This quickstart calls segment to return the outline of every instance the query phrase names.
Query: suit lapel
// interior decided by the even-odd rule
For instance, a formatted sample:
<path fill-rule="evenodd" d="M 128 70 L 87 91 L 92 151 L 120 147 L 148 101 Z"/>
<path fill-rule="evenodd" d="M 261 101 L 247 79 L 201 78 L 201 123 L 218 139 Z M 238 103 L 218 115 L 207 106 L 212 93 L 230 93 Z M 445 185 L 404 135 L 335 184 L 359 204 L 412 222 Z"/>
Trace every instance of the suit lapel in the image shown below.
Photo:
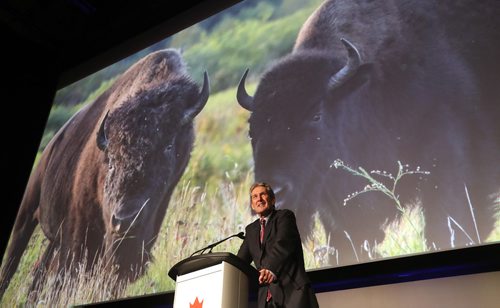
<path fill-rule="evenodd" d="M 259 241 L 260 237 L 260 227 L 259 220 L 257 220 L 253 223 L 251 224 L 251 228 L 252 236 L 249 238 L 255 238 L 257 239 L 255 243 L 252 240 L 251 246 L 255 245 L 256 247 L 260 247 Z"/>
<path fill-rule="evenodd" d="M 260 266 L 260 261 L 262 256 L 262 252 L 260 242 L 259 244 L 260 238 L 260 223 L 258 219 L 249 225 L 248 232 L 249 233 L 247 236 L 248 239 L 251 239 L 249 243 L 250 248 L 251 252 L 254 257 L 255 264 L 258 269 Z"/>

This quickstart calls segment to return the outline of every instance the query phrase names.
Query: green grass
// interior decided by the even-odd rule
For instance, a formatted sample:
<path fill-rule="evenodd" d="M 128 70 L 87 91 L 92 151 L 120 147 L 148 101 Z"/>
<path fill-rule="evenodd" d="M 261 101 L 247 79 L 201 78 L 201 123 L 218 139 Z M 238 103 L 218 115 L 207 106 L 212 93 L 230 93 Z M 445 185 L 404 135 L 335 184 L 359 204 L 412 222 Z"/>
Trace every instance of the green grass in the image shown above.
<path fill-rule="evenodd" d="M 190 256 L 197 248 L 201 248 L 239 231 L 244 231 L 244 226 L 254 219 L 250 213 L 247 190 L 253 178 L 249 175 L 238 186 L 226 181 L 210 196 L 198 187 L 192 187 L 189 182 L 182 183 L 174 195 L 158 238 L 153 253 L 155 261 L 148 269 L 146 275 L 131 285 L 128 290 L 130 294 L 137 295 L 175 289 L 175 282 L 167 274 L 171 267 L 181 260 Z M 218 245 L 213 251 L 227 251 L 236 254 L 242 240 L 235 238 Z"/>
<path fill-rule="evenodd" d="M 383 229 L 386 236 L 384 241 L 374 247 L 374 252 L 383 258 L 387 258 L 402 255 L 406 255 L 425 252 L 430 250 L 424 235 L 425 222 L 423 210 L 420 203 L 408 205 L 405 211 L 400 219 L 384 224 Z"/>
<path fill-rule="evenodd" d="M 35 265 L 45 249 L 47 240 L 45 238 L 39 226 L 37 226 L 23 255 L 17 270 L 12 278 L 10 283 L 0 303 L 2 307 L 7 307 L 24 306 L 27 300 L 27 294 L 29 290 L 33 277 L 32 273 L 35 268 Z M 2 263 L 5 264 L 5 258 Z"/>
<path fill-rule="evenodd" d="M 486 242 L 493 242 L 500 241 L 500 190 L 496 195 L 494 200 L 494 206 L 496 214 L 495 215 L 495 225 L 494 229 L 486 239 Z"/>

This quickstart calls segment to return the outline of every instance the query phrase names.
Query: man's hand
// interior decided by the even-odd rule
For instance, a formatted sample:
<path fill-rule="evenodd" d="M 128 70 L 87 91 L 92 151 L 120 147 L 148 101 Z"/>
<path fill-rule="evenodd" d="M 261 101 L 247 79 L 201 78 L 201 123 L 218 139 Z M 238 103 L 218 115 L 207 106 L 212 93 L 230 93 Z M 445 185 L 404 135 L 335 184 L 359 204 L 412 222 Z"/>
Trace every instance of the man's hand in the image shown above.
<path fill-rule="evenodd" d="M 276 280 L 276 276 L 269 270 L 264 268 L 259 270 L 260 275 L 259 276 L 259 284 L 269 284 Z"/>

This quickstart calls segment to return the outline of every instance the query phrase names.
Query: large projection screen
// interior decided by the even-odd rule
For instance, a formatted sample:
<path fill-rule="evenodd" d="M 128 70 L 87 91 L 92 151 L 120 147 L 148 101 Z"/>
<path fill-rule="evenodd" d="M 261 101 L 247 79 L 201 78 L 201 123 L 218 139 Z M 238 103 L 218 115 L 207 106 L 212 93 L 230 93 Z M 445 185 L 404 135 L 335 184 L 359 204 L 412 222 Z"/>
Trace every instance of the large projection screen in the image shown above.
<path fill-rule="evenodd" d="M 500 61 L 500 4 L 496 1 L 377 1 L 257 0 L 243 1 L 57 91 L 6 253 L 2 262 L 2 306 L 13 306 L 23 303 L 49 303 L 54 306 L 89 303 L 173 290 L 175 282 L 166 275 L 172 266 L 204 246 L 241 231 L 256 218 L 250 210 L 248 189 L 254 181 L 265 181 L 276 189 L 277 207 L 294 210 L 302 238 L 307 270 L 324 269 L 495 243 L 500 240 Z M 212 250 L 236 253 L 241 242 L 235 237 Z"/>

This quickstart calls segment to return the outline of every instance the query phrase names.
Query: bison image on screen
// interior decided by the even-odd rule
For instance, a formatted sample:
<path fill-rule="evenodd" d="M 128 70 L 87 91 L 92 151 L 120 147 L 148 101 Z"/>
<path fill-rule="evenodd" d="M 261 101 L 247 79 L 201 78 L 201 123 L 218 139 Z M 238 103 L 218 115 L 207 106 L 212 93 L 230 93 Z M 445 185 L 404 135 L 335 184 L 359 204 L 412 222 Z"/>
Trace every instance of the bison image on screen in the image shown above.
<path fill-rule="evenodd" d="M 250 111 L 249 126 L 255 164 L 255 180 L 270 182 L 276 188 L 277 206 L 291 209 L 296 213 L 301 235 L 310 235 L 312 226 L 311 214 L 317 212 L 331 240 L 330 265 L 350 264 L 369 259 L 362 252 L 367 243 L 380 243 L 384 238 L 383 225 L 400 217 L 411 204 L 421 204 L 425 220 L 426 247 L 432 251 L 481 244 L 492 231 L 494 222 L 494 199 L 500 188 L 500 45 L 500 1 L 357 1 L 333 0 L 325 2 L 312 14 L 301 28 L 292 52 L 269 66 L 261 77 L 255 94 L 249 95 L 245 88 L 246 71 L 240 82 L 237 95 L 239 104 Z M 364 170 L 371 176 L 388 171 L 394 179 L 399 163 L 407 176 L 398 180 L 393 197 L 384 194 L 358 173 Z M 400 202 L 402 211 L 395 204 L 396 199 Z"/>
<path fill-rule="evenodd" d="M 173 49 L 166 49 L 148 54 L 122 74 L 111 87 L 90 104 L 84 107 L 69 120 L 50 141 L 29 180 L 12 235 L 1 277 L 1 295 L 5 291 L 36 225 L 40 225 L 49 242 L 48 246 L 37 266 L 32 288 L 41 283 L 47 270 L 66 270 L 71 262 L 78 264 L 84 256 L 92 261 L 97 257 L 103 257 L 110 270 L 118 274 L 120 278 L 132 281 L 142 274 L 166 211 L 172 193 L 188 163 L 194 140 L 193 120 L 206 104 L 209 94 L 208 76 L 205 72 L 202 90 L 188 76 L 186 66 L 179 52 Z"/>

